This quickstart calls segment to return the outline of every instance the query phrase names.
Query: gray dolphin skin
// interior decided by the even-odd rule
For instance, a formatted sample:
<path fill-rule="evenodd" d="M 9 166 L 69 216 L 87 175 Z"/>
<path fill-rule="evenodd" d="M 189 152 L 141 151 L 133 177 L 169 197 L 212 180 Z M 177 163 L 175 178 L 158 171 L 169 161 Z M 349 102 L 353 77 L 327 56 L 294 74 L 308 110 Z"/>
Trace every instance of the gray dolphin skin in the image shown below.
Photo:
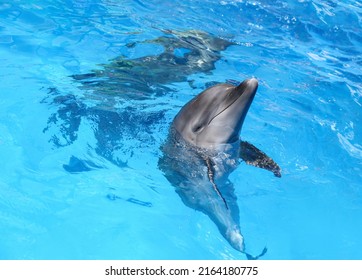
<path fill-rule="evenodd" d="M 245 251 L 244 239 L 240 229 L 239 210 L 233 184 L 228 179 L 229 174 L 237 167 L 241 160 L 248 164 L 263 168 L 273 172 L 275 176 L 280 177 L 281 173 L 280 168 L 272 159 L 253 145 L 245 141 L 241 141 L 239 136 L 245 118 L 258 88 L 258 81 L 254 78 L 244 81 L 237 86 L 224 83 L 208 88 L 186 104 L 175 117 L 171 125 L 168 138 L 161 148 L 163 154 L 159 161 L 159 167 L 173 186 L 185 205 L 206 214 L 216 225 L 223 236 L 233 248 L 245 254 L 248 259 L 257 259 L 266 253 L 266 248 L 257 256 L 252 256 Z"/>

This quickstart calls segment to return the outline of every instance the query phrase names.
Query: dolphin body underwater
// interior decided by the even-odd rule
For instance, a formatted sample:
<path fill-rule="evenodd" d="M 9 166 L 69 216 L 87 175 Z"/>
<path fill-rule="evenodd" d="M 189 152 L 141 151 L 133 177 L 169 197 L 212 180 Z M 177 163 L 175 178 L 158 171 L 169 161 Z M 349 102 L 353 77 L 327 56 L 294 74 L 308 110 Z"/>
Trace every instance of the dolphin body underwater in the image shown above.
<path fill-rule="evenodd" d="M 244 81 L 237 86 L 225 83 L 216 85 L 205 90 L 190 101 L 181 109 L 172 122 L 167 140 L 161 147 L 163 154 L 159 161 L 159 168 L 173 186 L 185 205 L 196 210 L 203 212 L 215 223 L 223 237 L 227 240 L 232 247 L 245 254 L 248 259 L 257 259 L 266 253 L 266 248 L 257 256 L 252 256 L 245 251 L 244 239 L 241 233 L 239 221 L 239 210 L 233 184 L 228 179 L 229 174 L 237 167 L 241 159 L 248 164 L 266 169 L 274 173 L 276 177 L 281 177 L 280 167 L 268 156 L 250 143 L 240 140 L 240 133 L 246 115 L 256 93 L 258 85 L 257 80 L 253 78 Z"/>
<path fill-rule="evenodd" d="M 165 95 L 171 92 L 169 85 L 176 82 L 181 82 L 188 81 L 191 87 L 193 87 L 193 81 L 188 79 L 190 75 L 197 73 L 208 73 L 215 68 L 215 63 L 222 58 L 221 53 L 234 43 L 211 35 L 205 32 L 197 30 L 191 30 L 183 32 L 179 32 L 170 30 L 163 30 L 163 36 L 150 40 L 130 43 L 126 45 L 128 52 L 132 54 L 132 49 L 137 48 L 141 48 L 142 52 L 146 52 L 147 48 L 156 47 L 163 50 L 159 53 L 153 54 L 131 59 L 121 56 L 114 58 L 107 64 L 103 64 L 97 65 L 102 68 L 83 74 L 76 74 L 72 76 L 76 81 L 81 83 L 82 90 L 92 90 L 93 94 L 100 95 L 112 104 L 112 97 L 125 98 L 136 100 L 143 100 Z"/>

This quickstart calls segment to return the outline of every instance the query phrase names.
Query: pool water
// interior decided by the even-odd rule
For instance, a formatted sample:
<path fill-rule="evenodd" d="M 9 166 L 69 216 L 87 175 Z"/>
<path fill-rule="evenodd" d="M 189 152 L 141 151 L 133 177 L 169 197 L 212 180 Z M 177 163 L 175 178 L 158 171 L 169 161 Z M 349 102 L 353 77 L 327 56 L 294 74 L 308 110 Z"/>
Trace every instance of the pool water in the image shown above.
<path fill-rule="evenodd" d="M 357 1 L 242 1 L 144 1 L 54 1 L 0 1 L 0 259 L 246 259 L 244 255 L 230 247 L 207 216 L 184 205 L 158 167 L 160 147 L 167 137 L 168 128 L 174 116 L 187 101 L 209 86 L 221 82 L 236 83 L 252 76 L 259 79 L 259 89 L 245 121 L 241 136 L 271 156 L 282 167 L 282 178 L 276 178 L 271 173 L 242 163 L 229 177 L 236 189 L 240 211 L 240 225 L 249 252 L 257 254 L 266 246 L 269 250 L 262 259 L 362 259 L 362 5 Z"/>

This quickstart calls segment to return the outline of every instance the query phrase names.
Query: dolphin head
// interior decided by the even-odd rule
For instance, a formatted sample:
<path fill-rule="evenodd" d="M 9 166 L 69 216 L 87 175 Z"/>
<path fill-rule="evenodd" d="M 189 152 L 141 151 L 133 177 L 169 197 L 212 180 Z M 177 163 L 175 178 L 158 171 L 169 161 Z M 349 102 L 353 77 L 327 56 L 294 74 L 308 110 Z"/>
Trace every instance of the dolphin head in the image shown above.
<path fill-rule="evenodd" d="M 176 116 L 173 123 L 175 128 L 186 141 L 198 147 L 207 148 L 212 148 L 218 145 L 223 144 L 234 143 L 239 140 L 239 136 L 245 117 L 257 91 L 258 84 L 257 79 L 254 78 L 244 81 L 237 86 L 226 84 L 221 84 L 208 88 L 185 105 Z"/>

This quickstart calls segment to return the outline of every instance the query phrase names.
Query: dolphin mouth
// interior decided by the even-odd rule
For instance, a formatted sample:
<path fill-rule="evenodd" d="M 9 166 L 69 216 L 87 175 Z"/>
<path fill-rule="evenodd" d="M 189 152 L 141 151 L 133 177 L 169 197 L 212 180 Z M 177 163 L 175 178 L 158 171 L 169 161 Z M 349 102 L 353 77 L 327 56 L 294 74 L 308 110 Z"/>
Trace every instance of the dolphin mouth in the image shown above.
<path fill-rule="evenodd" d="M 246 103 L 247 110 L 249 108 L 251 104 L 257 90 L 258 86 L 258 81 L 256 78 L 252 78 L 243 81 L 236 87 L 231 91 L 228 93 L 227 97 L 228 101 L 225 106 L 223 106 L 217 110 L 217 111 L 213 117 L 209 120 L 208 125 L 216 118 L 221 114 L 228 109 L 238 100 L 243 97 L 242 103 Z"/>
<path fill-rule="evenodd" d="M 240 94 L 239 95 L 238 97 L 242 96 L 246 94 L 250 94 L 254 95 L 255 94 L 258 87 L 258 81 L 256 78 L 253 78 L 245 80 L 236 87 L 235 92 L 236 94 Z"/>
<path fill-rule="evenodd" d="M 244 80 L 247 82 L 248 86 L 257 88 L 258 86 L 258 80 L 256 78 L 252 78 L 248 80 Z"/>

